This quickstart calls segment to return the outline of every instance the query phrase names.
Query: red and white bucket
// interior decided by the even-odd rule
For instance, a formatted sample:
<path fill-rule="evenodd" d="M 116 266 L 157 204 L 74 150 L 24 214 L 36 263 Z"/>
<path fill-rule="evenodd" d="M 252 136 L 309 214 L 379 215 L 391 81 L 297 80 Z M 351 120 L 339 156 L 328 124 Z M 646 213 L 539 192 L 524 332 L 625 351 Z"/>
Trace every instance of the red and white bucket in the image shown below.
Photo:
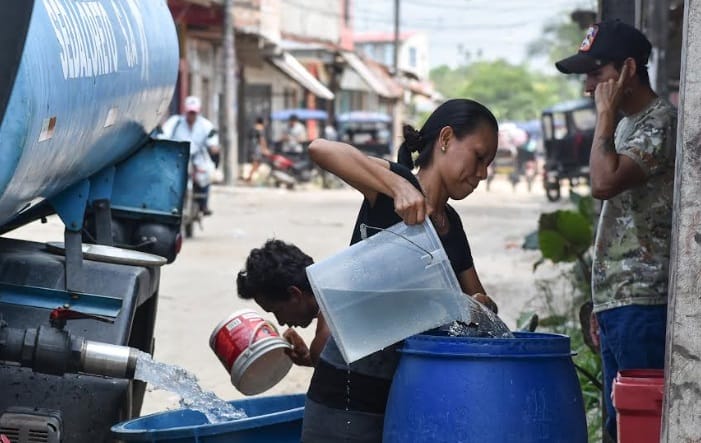
<path fill-rule="evenodd" d="M 293 363 L 284 351 L 292 346 L 281 337 L 274 325 L 264 319 L 255 311 L 247 309 L 235 312 L 226 319 L 218 324 L 210 336 L 210 347 L 230 374 L 232 383 L 241 393 L 248 395 L 254 395 L 264 392 L 279 382 L 288 373 Z"/>

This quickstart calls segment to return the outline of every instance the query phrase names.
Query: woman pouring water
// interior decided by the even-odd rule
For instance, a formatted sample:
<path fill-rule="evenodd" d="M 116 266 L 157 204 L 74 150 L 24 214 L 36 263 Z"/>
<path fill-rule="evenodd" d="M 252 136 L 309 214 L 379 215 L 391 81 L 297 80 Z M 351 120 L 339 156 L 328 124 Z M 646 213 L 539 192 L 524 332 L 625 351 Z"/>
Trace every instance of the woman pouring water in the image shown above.
<path fill-rule="evenodd" d="M 348 144 L 318 139 L 309 144 L 309 153 L 313 161 L 322 168 L 338 176 L 363 194 L 364 198 L 352 235 L 351 244 L 361 241 L 360 224 L 378 228 L 387 228 L 402 220 L 408 224 L 422 223 L 427 216 L 431 219 L 465 294 L 479 294 L 478 300 L 489 305 L 496 311 L 496 305 L 487 297 L 474 266 L 468 241 L 459 214 L 446 202 L 464 199 L 487 177 L 487 167 L 496 155 L 498 124 L 492 113 L 482 105 L 469 99 L 452 99 L 437 108 L 419 131 L 409 126 L 404 127 L 404 141 L 399 149 L 398 163 L 368 157 Z M 314 372 L 306 400 L 302 442 L 309 443 L 338 441 L 361 442 L 381 442 L 385 408 L 391 382 L 399 360 L 396 344 L 350 364 L 346 364 L 333 338 L 329 337 Z M 376 233 L 377 229 L 368 229 L 368 236 Z"/>

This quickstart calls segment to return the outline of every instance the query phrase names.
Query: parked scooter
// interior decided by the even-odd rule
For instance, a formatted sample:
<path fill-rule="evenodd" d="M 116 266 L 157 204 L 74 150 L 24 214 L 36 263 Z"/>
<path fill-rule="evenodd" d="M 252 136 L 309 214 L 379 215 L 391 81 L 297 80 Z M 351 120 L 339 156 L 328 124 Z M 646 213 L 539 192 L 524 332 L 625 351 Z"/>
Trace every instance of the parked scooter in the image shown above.
<path fill-rule="evenodd" d="M 270 169 L 268 180 L 277 187 L 284 186 L 289 189 L 293 189 L 297 184 L 310 182 L 318 175 L 318 171 L 309 159 L 302 157 L 296 159 L 290 156 L 279 153 L 264 154 L 265 162 Z"/>

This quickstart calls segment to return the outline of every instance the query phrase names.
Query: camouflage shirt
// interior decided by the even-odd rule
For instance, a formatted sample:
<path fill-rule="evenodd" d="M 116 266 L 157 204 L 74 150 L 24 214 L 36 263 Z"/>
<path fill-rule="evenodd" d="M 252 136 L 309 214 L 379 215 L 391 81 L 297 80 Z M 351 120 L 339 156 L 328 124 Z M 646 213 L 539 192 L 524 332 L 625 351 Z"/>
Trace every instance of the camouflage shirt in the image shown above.
<path fill-rule="evenodd" d="M 672 217 L 676 131 L 676 110 L 665 100 L 657 98 L 644 110 L 637 114 L 622 118 L 616 129 L 614 143 L 618 154 L 631 158 L 642 168 L 647 177 L 645 183 L 625 191 L 604 202 L 598 225 L 593 260 L 592 285 L 594 308 L 595 312 L 627 305 L 658 305 L 667 303 L 668 271 Z"/>

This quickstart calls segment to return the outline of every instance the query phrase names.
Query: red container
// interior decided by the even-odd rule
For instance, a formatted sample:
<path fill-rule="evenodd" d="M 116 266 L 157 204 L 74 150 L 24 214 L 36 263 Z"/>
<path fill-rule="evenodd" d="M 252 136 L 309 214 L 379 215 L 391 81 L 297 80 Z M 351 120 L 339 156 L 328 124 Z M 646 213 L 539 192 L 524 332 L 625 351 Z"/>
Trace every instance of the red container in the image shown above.
<path fill-rule="evenodd" d="M 623 370 L 618 373 L 613 386 L 613 404 L 617 412 L 617 431 L 619 443 L 658 443 L 660 438 L 662 407 L 664 388 L 664 369 L 635 369 L 633 370 Z"/>
<path fill-rule="evenodd" d="M 241 392 L 247 395 L 254 395 L 263 392 L 278 383 L 287 374 L 293 363 L 284 351 L 292 346 L 281 337 L 274 325 L 264 319 L 253 310 L 241 310 L 232 314 L 215 328 L 210 337 L 210 346 L 231 376 L 232 384 Z"/>

